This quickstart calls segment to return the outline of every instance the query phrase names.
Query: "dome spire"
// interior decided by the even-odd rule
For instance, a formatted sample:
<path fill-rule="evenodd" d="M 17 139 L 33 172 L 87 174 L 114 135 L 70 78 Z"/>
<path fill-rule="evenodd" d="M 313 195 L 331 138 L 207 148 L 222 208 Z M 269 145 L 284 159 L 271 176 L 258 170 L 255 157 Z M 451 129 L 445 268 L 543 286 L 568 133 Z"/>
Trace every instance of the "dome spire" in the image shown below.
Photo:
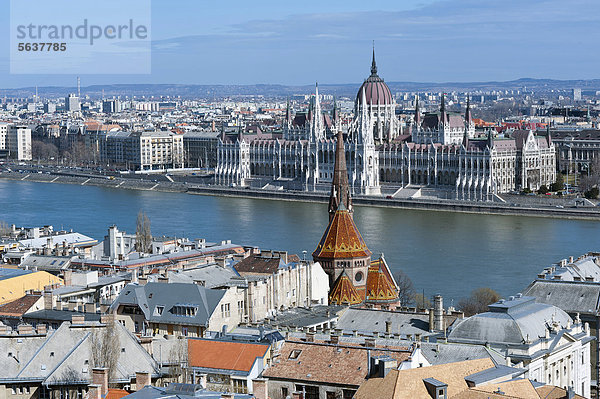
<path fill-rule="evenodd" d="M 377 68 L 375 59 L 375 55 L 374 40 L 373 41 L 373 52 L 372 59 L 371 74 L 373 75 L 377 75 Z"/>

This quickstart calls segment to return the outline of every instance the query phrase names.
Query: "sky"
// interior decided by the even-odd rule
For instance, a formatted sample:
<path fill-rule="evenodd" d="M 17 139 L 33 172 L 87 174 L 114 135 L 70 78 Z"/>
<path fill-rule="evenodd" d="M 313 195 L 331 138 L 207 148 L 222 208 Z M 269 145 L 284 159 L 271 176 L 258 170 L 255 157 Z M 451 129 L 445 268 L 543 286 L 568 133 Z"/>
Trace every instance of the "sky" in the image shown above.
<path fill-rule="evenodd" d="M 582 79 L 599 78 L 600 52 L 600 2 L 596 0 L 365 0 L 292 1 L 278 0 L 253 1 L 233 0 L 208 1 L 202 0 L 151 0 L 151 74 L 118 74 L 119 64 L 108 74 L 88 74 L 83 70 L 77 74 L 10 74 L 10 23 L 9 0 L 0 0 L 0 34 L 6 38 L 0 41 L 0 89 L 33 86 L 74 86 L 78 74 L 83 85 L 133 83 L 225 84 L 277 84 L 300 85 L 318 82 L 326 84 L 359 83 L 369 75 L 372 46 L 374 40 L 380 76 L 387 81 L 440 82 L 501 81 L 523 78 Z M 76 0 L 92 7 L 102 3 L 95 0 Z M 58 8 L 72 0 L 55 0 Z M 64 14 L 69 16 L 69 7 L 64 5 Z"/>

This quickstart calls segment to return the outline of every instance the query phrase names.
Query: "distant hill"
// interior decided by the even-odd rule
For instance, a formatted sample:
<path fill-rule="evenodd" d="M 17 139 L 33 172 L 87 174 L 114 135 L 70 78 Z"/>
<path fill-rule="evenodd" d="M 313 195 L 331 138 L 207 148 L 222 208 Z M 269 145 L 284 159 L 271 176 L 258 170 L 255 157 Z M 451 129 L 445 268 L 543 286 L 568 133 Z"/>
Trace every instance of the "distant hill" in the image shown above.
<path fill-rule="evenodd" d="M 106 98 L 116 96 L 157 97 L 164 96 L 188 98 L 219 99 L 226 97 L 264 96 L 268 98 L 279 97 L 287 97 L 297 94 L 306 94 L 314 91 L 314 85 L 290 85 L 268 84 L 240 85 L 204 85 L 170 84 L 116 84 L 114 85 L 94 85 L 81 88 L 82 94 L 95 98 L 100 98 L 104 92 Z M 524 78 L 512 81 L 468 82 L 446 82 L 442 83 L 420 82 L 386 82 L 393 93 L 401 92 L 428 91 L 461 91 L 521 89 L 525 87 L 537 91 L 541 91 L 580 88 L 584 91 L 593 91 L 600 90 L 600 79 L 584 80 L 560 80 Z M 321 93 L 353 98 L 360 86 L 361 82 L 350 84 L 320 84 Z M 65 96 L 76 91 L 76 87 L 66 87 L 51 86 L 38 88 L 39 97 L 53 98 Z M 31 97 L 35 90 L 34 86 L 15 89 L 0 89 L 0 96 L 15 97 Z"/>

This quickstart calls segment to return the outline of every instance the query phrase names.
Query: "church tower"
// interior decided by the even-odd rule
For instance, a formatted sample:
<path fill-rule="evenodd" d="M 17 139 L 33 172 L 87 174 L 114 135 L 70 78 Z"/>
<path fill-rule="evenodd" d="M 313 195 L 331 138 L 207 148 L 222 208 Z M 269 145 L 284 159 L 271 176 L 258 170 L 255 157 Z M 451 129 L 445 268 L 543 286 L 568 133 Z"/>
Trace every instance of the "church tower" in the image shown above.
<path fill-rule="evenodd" d="M 344 147 L 343 135 L 341 130 L 339 130 L 337 138 L 335 158 L 333 179 L 329 202 L 328 213 L 329 211 L 329 221 L 331 221 L 340 205 L 343 203 L 344 207 L 351 213 L 353 212 L 350 191 Z"/>
<path fill-rule="evenodd" d="M 329 201 L 329 223 L 317 247 L 313 253 L 314 261 L 319 262 L 329 277 L 331 288 L 343 273 L 363 299 L 367 276 L 371 260 L 371 253 L 364 241 L 353 220 L 352 208 L 345 157 L 343 136 L 339 131 L 337 141 L 333 183 Z"/>

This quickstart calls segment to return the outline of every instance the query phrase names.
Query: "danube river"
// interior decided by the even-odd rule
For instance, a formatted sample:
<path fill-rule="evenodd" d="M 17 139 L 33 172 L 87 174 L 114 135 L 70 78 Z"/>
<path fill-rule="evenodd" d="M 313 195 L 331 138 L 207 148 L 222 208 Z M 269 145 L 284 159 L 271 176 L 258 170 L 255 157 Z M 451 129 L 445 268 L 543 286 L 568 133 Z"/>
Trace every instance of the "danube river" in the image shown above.
<path fill-rule="evenodd" d="M 447 305 L 467 295 L 474 288 L 486 286 L 494 288 L 506 297 L 523 290 L 545 266 L 571 255 L 576 256 L 589 251 L 600 251 L 600 222 L 543 218 L 419 211 L 395 209 L 355 207 L 354 219 L 374 257 L 384 253 L 392 271 L 403 270 L 412 280 L 416 289 L 428 296 L 439 293 L 445 296 Z M 308 258 L 320 240 L 328 219 L 326 205 L 322 204 L 218 197 L 171 193 L 103 188 L 99 187 L 0 180 L 0 219 L 12 224 L 30 226 L 51 224 L 57 229 L 72 229 L 102 241 L 109 225 L 115 224 L 122 230 L 134 233 L 136 214 L 142 209 L 150 217 L 153 235 L 182 236 L 217 241 L 229 239 L 236 243 L 270 249 L 286 250 L 301 255 L 306 250 Z"/>

